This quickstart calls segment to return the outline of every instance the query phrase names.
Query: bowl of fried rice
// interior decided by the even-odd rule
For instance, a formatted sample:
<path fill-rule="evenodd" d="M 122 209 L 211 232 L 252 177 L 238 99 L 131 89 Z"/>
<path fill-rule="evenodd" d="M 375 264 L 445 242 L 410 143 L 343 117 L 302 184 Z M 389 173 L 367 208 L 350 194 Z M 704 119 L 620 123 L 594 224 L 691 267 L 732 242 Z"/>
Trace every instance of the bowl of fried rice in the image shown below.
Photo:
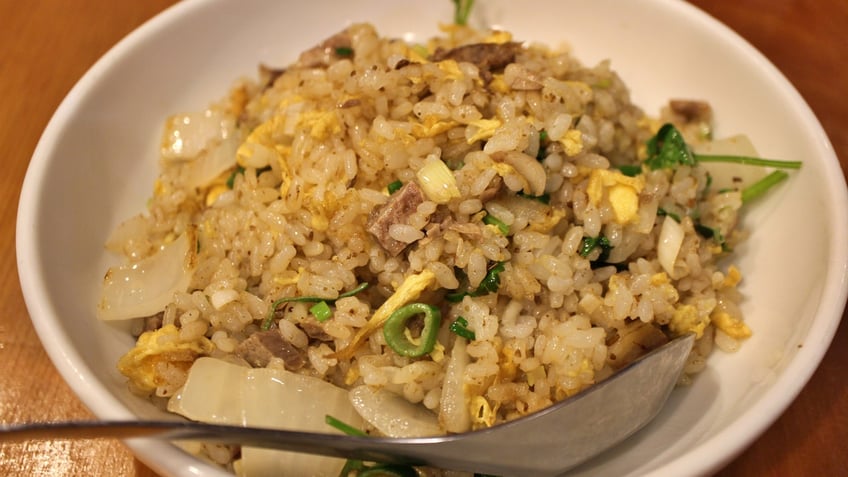
<path fill-rule="evenodd" d="M 697 339 L 678 384 L 660 415 L 630 439 L 573 469 L 566 475 L 706 475 L 722 467 L 772 423 L 807 383 L 833 337 L 845 305 L 848 256 L 848 194 L 832 147 L 810 108 L 777 69 L 731 30 L 684 1 L 350 1 L 345 3 L 199 0 L 178 3 L 122 40 L 79 81 L 52 118 L 32 158 L 20 200 L 17 243 L 21 284 L 37 332 L 53 362 L 84 403 L 101 419 L 178 419 L 323 432 L 359 431 L 384 437 L 415 437 L 468 432 L 519 419 L 591 388 L 646 353 L 683 334 Z M 137 457 L 162 475 L 361 475 L 381 465 L 221 444 L 129 440 Z M 419 475 L 473 475 L 444 469 L 417 468 Z"/>

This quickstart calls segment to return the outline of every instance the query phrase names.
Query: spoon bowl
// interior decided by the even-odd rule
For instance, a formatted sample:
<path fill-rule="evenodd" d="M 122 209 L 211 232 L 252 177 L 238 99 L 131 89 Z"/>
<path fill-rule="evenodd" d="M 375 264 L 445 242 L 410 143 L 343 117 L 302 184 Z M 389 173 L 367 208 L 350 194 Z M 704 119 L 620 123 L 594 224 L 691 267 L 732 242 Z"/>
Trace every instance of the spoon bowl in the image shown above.
<path fill-rule="evenodd" d="M 35 439 L 117 437 L 152 437 L 169 440 L 193 440 L 277 449 L 378 462 L 429 466 L 505 476 L 551 476 L 558 475 L 599 454 L 635 433 L 653 419 L 663 407 L 678 380 L 694 343 L 694 335 L 689 334 L 671 341 L 636 360 L 609 378 L 586 390 L 545 409 L 522 418 L 489 428 L 460 434 L 417 438 L 392 438 L 352 436 L 233 426 L 181 421 L 97 421 L 15 425 L 2 427 L 0 441 Z"/>

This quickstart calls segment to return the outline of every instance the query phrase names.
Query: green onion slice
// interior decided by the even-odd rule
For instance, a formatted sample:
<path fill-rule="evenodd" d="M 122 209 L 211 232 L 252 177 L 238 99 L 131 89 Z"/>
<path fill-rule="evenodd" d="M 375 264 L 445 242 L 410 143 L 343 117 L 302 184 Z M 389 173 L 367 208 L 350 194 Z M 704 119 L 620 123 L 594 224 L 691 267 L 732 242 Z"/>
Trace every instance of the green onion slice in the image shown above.
<path fill-rule="evenodd" d="M 383 332 L 386 342 L 397 354 L 408 357 L 420 357 L 429 353 L 434 349 L 441 320 L 441 312 L 434 306 L 422 303 L 411 303 L 398 309 L 391 314 L 383 326 Z M 407 337 L 405 333 L 407 322 L 414 317 L 422 314 L 424 315 L 424 327 L 420 335 L 418 344 L 413 344 Z"/>

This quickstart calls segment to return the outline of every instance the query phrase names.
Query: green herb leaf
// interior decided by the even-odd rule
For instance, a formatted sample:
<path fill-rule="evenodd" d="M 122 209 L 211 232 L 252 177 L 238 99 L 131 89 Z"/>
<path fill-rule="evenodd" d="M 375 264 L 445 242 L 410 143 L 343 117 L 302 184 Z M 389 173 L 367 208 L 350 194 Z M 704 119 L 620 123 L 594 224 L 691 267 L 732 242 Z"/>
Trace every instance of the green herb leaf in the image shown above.
<path fill-rule="evenodd" d="M 679 223 L 681 222 L 681 218 L 678 214 L 671 212 L 668 211 L 660 207 L 660 208 L 657 209 L 657 216 L 666 216 L 670 217 L 674 220 Z"/>
<path fill-rule="evenodd" d="M 517 196 L 531 200 L 534 200 L 542 203 L 548 205 L 550 204 L 550 195 L 546 193 L 538 196 L 530 195 L 523 192 L 517 192 Z"/>
<path fill-rule="evenodd" d="M 660 128 L 655 136 L 646 142 L 648 158 L 643 162 L 652 170 L 668 168 L 673 168 L 679 165 L 695 165 L 696 161 L 694 156 L 685 141 L 682 134 L 675 126 L 670 123 L 666 123 Z"/>
<path fill-rule="evenodd" d="M 792 161 L 768 159 L 748 156 L 718 155 L 707 155 L 695 154 L 694 157 L 699 162 L 716 162 L 733 163 L 741 165 L 747 165 L 765 167 L 770 167 L 786 169 L 800 169 L 802 165 L 802 161 Z"/>
<path fill-rule="evenodd" d="M 367 436 L 367 433 L 336 418 L 328 414 L 329 415 L 325 415 L 325 423 L 347 435 L 354 436 Z"/>
<path fill-rule="evenodd" d="M 360 471 L 357 475 L 357 477 L 417 477 L 420 475 L 413 467 L 404 465 L 394 464 L 378 464 Z"/>
<path fill-rule="evenodd" d="M 400 189 L 401 189 L 403 184 L 400 180 L 395 180 L 387 185 L 387 190 L 390 195 L 396 192 Z"/>
<path fill-rule="evenodd" d="M 343 47 L 339 47 L 335 48 L 335 54 L 339 56 L 345 57 L 349 57 L 353 56 L 354 51 L 352 48 L 341 46 Z"/>
<path fill-rule="evenodd" d="M 455 334 L 468 340 L 472 341 L 476 339 L 475 333 L 467 328 L 468 324 L 467 320 L 463 316 L 458 316 L 454 322 L 449 325 L 449 330 Z"/>
<path fill-rule="evenodd" d="M 509 226 L 507 225 L 499 219 L 487 213 L 482 220 L 484 224 L 496 226 L 501 234 L 505 236 L 509 234 Z"/>
<path fill-rule="evenodd" d="M 235 169 L 228 178 L 226 182 L 226 184 L 229 189 L 233 189 L 236 176 L 240 174 L 243 174 L 245 169 L 241 166 L 237 166 Z"/>
<path fill-rule="evenodd" d="M 601 263 L 606 262 L 610 252 L 613 248 L 608 239 L 604 235 L 600 235 L 597 237 L 584 237 L 581 242 L 579 253 L 584 258 L 589 256 L 595 248 L 600 247 L 601 251 L 599 257 L 592 263 Z"/>
<path fill-rule="evenodd" d="M 466 296 L 476 297 L 496 292 L 500 285 L 500 273 L 504 271 L 505 267 L 503 262 L 497 262 L 489 268 L 484 278 L 476 289 L 470 292 L 457 292 L 448 294 L 444 297 L 448 302 L 456 303 L 460 302 Z"/>
<path fill-rule="evenodd" d="M 617 168 L 622 174 L 629 177 L 633 177 L 637 176 L 642 173 L 642 169 L 641 165 L 621 165 Z"/>
<path fill-rule="evenodd" d="M 741 195 L 743 204 L 763 195 L 770 189 L 788 178 L 788 174 L 784 171 L 776 170 L 742 190 Z"/>
<path fill-rule="evenodd" d="M 473 6 L 474 0 L 452 0 L 455 6 L 454 23 L 458 25 L 467 25 L 468 20 L 472 6 Z"/>

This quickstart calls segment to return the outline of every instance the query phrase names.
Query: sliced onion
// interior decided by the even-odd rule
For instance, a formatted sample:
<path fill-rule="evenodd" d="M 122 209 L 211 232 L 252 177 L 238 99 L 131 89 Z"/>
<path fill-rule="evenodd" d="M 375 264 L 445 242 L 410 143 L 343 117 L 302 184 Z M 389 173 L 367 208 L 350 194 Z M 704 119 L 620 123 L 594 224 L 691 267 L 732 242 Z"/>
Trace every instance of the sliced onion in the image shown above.
<path fill-rule="evenodd" d="M 161 146 L 162 164 L 164 168 L 175 167 L 176 183 L 187 188 L 205 187 L 224 172 L 236 165 L 236 153 L 240 140 L 233 118 L 219 111 L 208 110 L 203 112 L 190 113 L 171 116 L 166 123 Z"/>
<path fill-rule="evenodd" d="M 375 389 L 367 385 L 362 385 L 350 390 L 350 400 L 360 415 L 383 434 L 389 437 L 403 438 L 408 437 L 422 437 L 440 435 L 445 433 L 439 425 L 437 416 L 421 405 L 413 404 L 397 394 L 381 389 Z"/>
<path fill-rule="evenodd" d="M 196 249 L 197 245 L 196 230 L 191 226 L 185 233 L 153 255 L 135 263 L 123 264 L 109 269 L 104 277 L 100 301 L 97 308 L 97 316 L 103 320 L 122 320 L 150 316 L 162 311 L 173 299 L 175 293 L 187 290 L 197 264 Z"/>
<path fill-rule="evenodd" d="M 325 416 L 330 415 L 356 428 L 362 428 L 364 422 L 350 402 L 347 391 L 320 379 L 294 373 L 281 369 L 247 368 L 210 357 L 196 359 L 189 372 L 188 378 L 182 389 L 168 401 L 168 410 L 193 420 L 202 422 L 328 433 L 341 433 L 325 423 Z M 293 475 L 338 476 L 345 462 L 344 459 L 249 447 L 243 447 L 241 451 L 242 458 L 236 467 L 241 477 L 279 475 Z"/>
<path fill-rule="evenodd" d="M 711 186 L 713 190 L 732 189 L 740 189 L 757 181 L 768 173 L 769 168 L 745 166 L 733 163 L 711 162 L 699 162 L 700 166 L 708 171 L 712 178 Z M 750 139 L 744 135 L 738 135 L 693 146 L 693 150 L 696 154 L 707 155 L 722 155 L 756 157 L 760 156 Z"/>
<path fill-rule="evenodd" d="M 465 371 L 470 361 L 470 357 L 466 351 L 466 342 L 464 338 L 457 338 L 451 353 L 443 384 L 440 406 L 439 423 L 449 432 L 464 432 L 471 429 L 471 418 L 469 410 L 469 400 L 465 393 L 464 378 Z"/>
<path fill-rule="evenodd" d="M 663 269 L 671 276 L 673 275 L 674 265 L 680 250 L 684 237 L 684 231 L 680 224 L 670 216 L 666 216 L 661 229 L 658 241 L 658 260 Z"/>
<path fill-rule="evenodd" d="M 167 119 L 161 145 L 161 156 L 164 162 L 192 160 L 197 157 L 211 144 L 230 137 L 235 129 L 235 123 L 232 118 L 220 112 L 209 110 L 206 111 L 174 115 Z"/>
<path fill-rule="evenodd" d="M 219 142 L 210 145 L 209 149 L 193 161 L 182 165 L 179 171 L 179 184 L 188 188 L 205 187 L 227 170 L 236 166 L 236 153 L 240 142 L 236 136 L 231 136 Z"/>

